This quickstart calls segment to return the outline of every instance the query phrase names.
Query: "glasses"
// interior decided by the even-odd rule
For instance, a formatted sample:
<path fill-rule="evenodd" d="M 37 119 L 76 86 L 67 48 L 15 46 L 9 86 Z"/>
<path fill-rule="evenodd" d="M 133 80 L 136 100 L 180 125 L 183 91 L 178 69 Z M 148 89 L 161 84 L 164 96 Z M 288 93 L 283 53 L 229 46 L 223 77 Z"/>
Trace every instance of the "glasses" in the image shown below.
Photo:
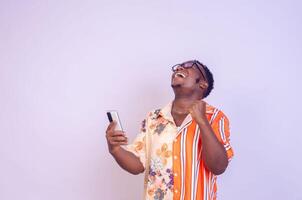
<path fill-rule="evenodd" d="M 204 73 L 199 66 L 201 66 L 204 70 L 205 66 L 203 64 L 196 60 L 194 60 L 192 61 L 186 62 L 181 64 L 177 64 L 172 67 L 172 71 L 175 72 L 179 70 L 181 68 L 188 69 L 194 67 L 194 65 L 195 65 L 202 75 L 205 81 L 206 80 L 207 80 L 205 75 Z"/>

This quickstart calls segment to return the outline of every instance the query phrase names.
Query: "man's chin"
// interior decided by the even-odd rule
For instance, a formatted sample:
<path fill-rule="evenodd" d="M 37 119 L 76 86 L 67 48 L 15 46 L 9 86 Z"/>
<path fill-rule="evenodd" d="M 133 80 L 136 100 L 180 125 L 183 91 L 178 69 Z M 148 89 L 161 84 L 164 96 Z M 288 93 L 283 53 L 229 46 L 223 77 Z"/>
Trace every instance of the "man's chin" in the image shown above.
<path fill-rule="evenodd" d="M 182 85 L 178 83 L 176 84 L 171 84 L 171 87 L 174 88 L 180 88 Z"/>

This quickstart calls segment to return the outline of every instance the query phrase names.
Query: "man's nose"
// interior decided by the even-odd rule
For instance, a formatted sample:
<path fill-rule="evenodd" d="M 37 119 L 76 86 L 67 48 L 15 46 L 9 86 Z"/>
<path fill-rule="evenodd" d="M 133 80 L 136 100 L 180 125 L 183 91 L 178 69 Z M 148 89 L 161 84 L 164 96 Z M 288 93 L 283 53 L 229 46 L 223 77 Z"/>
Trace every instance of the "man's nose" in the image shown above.
<path fill-rule="evenodd" d="M 177 67 L 176 71 L 179 71 L 184 70 L 184 67 L 180 66 L 178 67 Z"/>

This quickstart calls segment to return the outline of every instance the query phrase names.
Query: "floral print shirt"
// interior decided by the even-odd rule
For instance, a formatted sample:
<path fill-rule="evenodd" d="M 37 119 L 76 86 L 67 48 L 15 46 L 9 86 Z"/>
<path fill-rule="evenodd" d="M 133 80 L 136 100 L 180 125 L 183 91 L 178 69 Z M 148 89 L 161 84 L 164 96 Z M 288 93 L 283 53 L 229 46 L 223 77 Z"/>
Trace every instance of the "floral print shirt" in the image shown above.
<path fill-rule="evenodd" d="M 193 199 L 200 200 L 215 200 L 217 190 L 216 179 L 217 177 L 206 168 L 203 161 L 201 152 L 202 150 L 201 131 L 195 121 L 189 114 L 180 127 L 176 127 L 171 113 L 172 103 L 170 103 L 162 109 L 160 109 L 150 112 L 142 123 L 140 132 L 132 144 L 125 146 L 127 150 L 135 154 L 140 160 L 144 167 L 149 166 L 147 177 L 147 186 L 144 195 L 144 200 L 177 200 L 182 199 L 189 200 Z M 206 114 L 209 122 L 217 138 L 225 147 L 229 161 L 233 155 L 233 151 L 230 145 L 230 140 L 229 123 L 227 118 L 221 111 L 214 107 L 207 104 L 206 109 Z M 149 134 L 150 144 L 150 156 L 149 163 L 147 163 L 146 140 L 146 134 Z"/>

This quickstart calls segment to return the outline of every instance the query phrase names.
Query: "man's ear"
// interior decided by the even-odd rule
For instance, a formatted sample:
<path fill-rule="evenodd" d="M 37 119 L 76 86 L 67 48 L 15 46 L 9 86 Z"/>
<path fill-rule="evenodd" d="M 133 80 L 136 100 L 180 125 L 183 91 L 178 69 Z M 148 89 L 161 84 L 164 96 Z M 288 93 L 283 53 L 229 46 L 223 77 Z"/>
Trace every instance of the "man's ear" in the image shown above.
<path fill-rule="evenodd" d="M 205 81 L 201 81 L 200 85 L 199 83 L 200 88 L 202 88 L 204 90 L 208 88 L 208 83 Z"/>

